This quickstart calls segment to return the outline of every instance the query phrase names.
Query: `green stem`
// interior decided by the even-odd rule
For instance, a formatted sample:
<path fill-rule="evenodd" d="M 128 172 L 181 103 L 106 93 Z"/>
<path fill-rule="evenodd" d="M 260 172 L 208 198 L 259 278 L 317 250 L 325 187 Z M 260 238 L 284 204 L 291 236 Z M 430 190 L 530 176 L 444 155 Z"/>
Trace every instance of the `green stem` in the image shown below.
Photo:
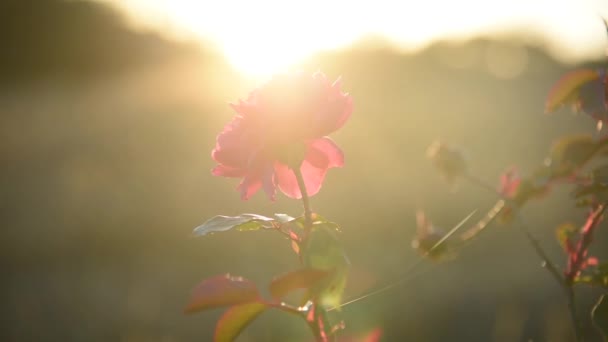
<path fill-rule="evenodd" d="M 310 204 L 309 198 L 303 176 L 299 167 L 293 168 L 293 170 L 300 190 L 302 202 L 303 203 L 305 220 L 304 231 L 304 235 L 302 241 L 302 245 L 305 250 L 308 243 L 312 229 L 313 224 L 312 221 L 312 212 Z M 307 322 L 312 331 L 315 337 L 316 341 L 321 342 L 328 342 L 324 336 L 321 332 L 321 328 L 318 322 L 318 314 L 319 316 L 317 305 L 313 305 L 314 314 L 313 312 L 314 322 Z"/>
<path fill-rule="evenodd" d="M 525 235 L 527 240 L 531 245 L 538 256 L 542 261 L 542 267 L 548 270 L 549 272 L 560 286 L 564 292 L 568 301 L 568 307 L 570 312 L 572 323 L 574 327 L 575 337 L 577 342 L 583 342 L 583 337 L 575 305 L 575 299 L 574 292 L 571 285 L 567 284 L 561 273 L 555 264 L 551 262 L 547 254 L 540 244 L 539 240 L 532 234 L 528 226 L 520 215 L 518 208 L 514 206 L 512 209 L 519 224 L 517 225 Z M 513 205 L 513 201 L 505 197 L 501 194 L 493 187 L 486 182 L 477 177 L 467 173 L 464 178 L 473 184 L 489 191 L 497 195 L 503 200 Z"/>
<path fill-rule="evenodd" d="M 305 245 L 312 229 L 312 211 L 310 205 L 309 198 L 303 177 L 300 168 L 294 168 L 293 170 L 301 193 L 301 197 L 304 209 L 305 221 L 305 228 L 304 226 L 305 231 L 303 240 Z"/>
<path fill-rule="evenodd" d="M 572 322 L 574 326 L 575 338 L 576 342 L 583 342 L 584 338 L 581 327 L 580 321 L 577 313 L 575 301 L 575 294 L 572 286 L 565 285 L 566 295 L 568 303 L 568 307 Z"/>

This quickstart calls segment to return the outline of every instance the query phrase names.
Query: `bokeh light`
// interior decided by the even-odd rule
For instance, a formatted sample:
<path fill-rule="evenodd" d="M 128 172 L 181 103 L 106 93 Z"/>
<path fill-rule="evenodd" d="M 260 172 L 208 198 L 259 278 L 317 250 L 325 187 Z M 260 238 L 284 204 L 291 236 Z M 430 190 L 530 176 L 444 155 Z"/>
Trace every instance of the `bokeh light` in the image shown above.
<path fill-rule="evenodd" d="M 527 37 L 545 45 L 559 58 L 571 62 L 601 54 L 607 39 L 602 29 L 600 15 L 608 16 L 608 3 L 598 0 L 564 0 L 560 1 L 542 0 L 474 0 L 392 1 L 388 0 L 366 1 L 283 1 L 279 0 L 202 2 L 185 0 L 106 0 L 125 8 L 137 23 L 161 28 L 175 35 L 204 38 L 213 41 L 221 47 L 229 60 L 240 70 L 252 75 L 263 76 L 294 65 L 315 52 L 343 47 L 368 35 L 381 35 L 406 50 L 418 50 L 438 39 L 452 38 L 467 39 L 480 35 L 497 35 L 511 31 L 525 31 Z M 494 60 L 489 62 L 495 69 L 501 61 Z M 506 71 L 505 76 L 516 71 Z M 506 68 L 518 68 L 515 64 Z M 512 63 L 524 63 L 520 60 Z"/>

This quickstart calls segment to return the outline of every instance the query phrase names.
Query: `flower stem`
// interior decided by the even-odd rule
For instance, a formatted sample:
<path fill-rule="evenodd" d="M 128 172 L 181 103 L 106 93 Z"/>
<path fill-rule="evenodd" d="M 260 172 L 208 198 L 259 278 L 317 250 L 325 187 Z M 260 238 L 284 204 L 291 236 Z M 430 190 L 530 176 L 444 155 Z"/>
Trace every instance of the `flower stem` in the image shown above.
<path fill-rule="evenodd" d="M 304 235 L 302 239 L 302 246 L 306 249 L 312 229 L 312 213 L 309 198 L 303 176 L 299 167 L 293 168 L 293 170 L 301 193 L 301 197 L 304 209 L 305 224 L 304 227 Z M 326 335 L 322 331 L 323 328 L 321 327 L 317 318 L 318 314 L 318 310 L 317 305 L 313 305 L 313 321 L 308 321 L 308 324 L 314 335 L 317 342 L 327 342 Z"/>
<path fill-rule="evenodd" d="M 583 337 L 579 320 L 576 312 L 574 291 L 571 285 L 566 283 L 559 270 L 555 264 L 551 262 L 547 254 L 541 245 L 538 239 L 534 237 L 529 228 L 521 216 L 517 208 L 512 209 L 519 224 L 517 225 L 524 234 L 538 256 L 542 261 L 542 267 L 548 270 L 549 272 L 560 286 L 564 292 L 568 301 L 568 305 L 575 334 L 575 340 L 578 342 L 583 342 Z M 464 178 L 473 184 L 489 191 L 499 196 L 500 198 L 508 203 L 513 203 L 510 199 L 506 198 L 493 187 L 486 182 L 475 176 L 468 173 L 463 176 Z"/>
<path fill-rule="evenodd" d="M 300 168 L 294 168 L 293 170 L 301 193 L 301 197 L 304 209 L 305 223 L 305 228 L 304 238 L 303 240 L 305 244 L 309 236 L 312 229 L 312 213 L 310 205 L 309 198 L 303 177 Z"/>

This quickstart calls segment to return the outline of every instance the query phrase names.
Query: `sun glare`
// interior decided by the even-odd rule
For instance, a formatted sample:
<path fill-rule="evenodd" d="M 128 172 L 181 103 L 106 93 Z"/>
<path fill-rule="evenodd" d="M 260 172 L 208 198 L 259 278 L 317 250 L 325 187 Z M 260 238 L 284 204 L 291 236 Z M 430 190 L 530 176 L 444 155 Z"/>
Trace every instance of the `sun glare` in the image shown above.
<path fill-rule="evenodd" d="M 457 2 L 440 0 L 420 1 L 406 1 L 376 0 L 372 2 L 332 1 L 317 0 L 299 1 L 270 0 L 244 1 L 140 0 L 101 0 L 113 2 L 129 11 L 136 20 L 164 28 L 168 32 L 196 35 L 221 47 L 226 57 L 236 68 L 249 75 L 263 77 L 296 64 L 312 54 L 323 50 L 340 48 L 367 35 L 381 35 L 410 49 L 424 46 L 439 38 L 446 37 L 464 38 L 490 30 L 497 32 L 523 27 L 543 33 L 548 47 L 566 59 L 586 57 L 603 51 L 606 38 L 598 15 L 608 16 L 608 3 L 594 0 L 566 0 L 559 2 L 548 0 L 516 0 L 508 1 L 462 0 Z"/>

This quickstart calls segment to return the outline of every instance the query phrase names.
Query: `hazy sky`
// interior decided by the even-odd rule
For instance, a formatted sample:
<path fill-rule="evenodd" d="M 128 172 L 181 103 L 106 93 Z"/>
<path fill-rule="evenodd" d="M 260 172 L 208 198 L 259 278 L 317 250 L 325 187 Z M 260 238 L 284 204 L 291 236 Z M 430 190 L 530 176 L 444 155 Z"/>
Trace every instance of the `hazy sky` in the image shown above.
<path fill-rule="evenodd" d="M 503 33 L 513 29 L 526 30 L 534 40 L 542 39 L 552 53 L 566 61 L 601 56 L 608 45 L 608 39 L 599 16 L 608 17 L 608 0 L 404 0 L 345 1 L 317 0 L 298 1 L 276 0 L 205 1 L 187 0 L 101 0 L 112 2 L 126 9 L 137 22 L 163 28 L 167 32 L 205 37 L 220 46 L 232 63 L 242 70 L 253 73 L 265 73 L 275 71 L 320 50 L 342 47 L 366 35 L 379 34 L 407 48 L 420 48 L 438 38 L 451 37 L 465 39 L 479 33 L 495 32 Z"/>

